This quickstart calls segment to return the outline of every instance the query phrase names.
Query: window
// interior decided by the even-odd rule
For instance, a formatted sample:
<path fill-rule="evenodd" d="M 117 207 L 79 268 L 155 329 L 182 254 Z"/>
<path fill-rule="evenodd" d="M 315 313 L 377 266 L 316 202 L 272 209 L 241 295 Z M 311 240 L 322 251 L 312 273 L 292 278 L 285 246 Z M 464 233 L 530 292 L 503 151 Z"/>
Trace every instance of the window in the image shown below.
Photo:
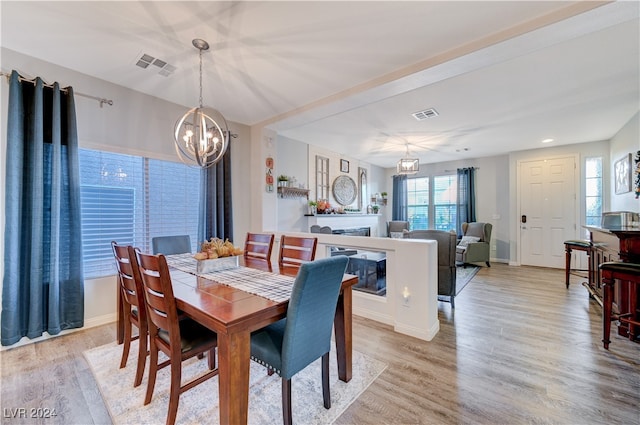
<path fill-rule="evenodd" d="M 201 171 L 179 163 L 157 160 L 136 156 L 80 149 L 81 209 L 84 272 L 86 278 L 94 278 L 115 273 L 110 242 L 114 240 L 123 244 L 131 244 L 146 252 L 150 252 L 151 238 L 155 236 L 179 234 L 189 234 L 194 245 L 198 240 L 198 223 Z"/>
<path fill-rule="evenodd" d="M 320 199 L 329 200 L 329 159 L 325 157 L 320 156 L 316 156 L 316 200 L 322 200 Z"/>
<path fill-rule="evenodd" d="M 447 231 L 456 229 L 456 211 L 457 189 L 457 175 L 446 175 L 444 176 L 435 176 L 433 179 L 434 190 L 433 188 L 434 221 L 432 225 L 434 229 Z"/>
<path fill-rule="evenodd" d="M 602 203 L 603 199 L 602 192 L 602 157 L 593 157 L 585 159 L 585 221 L 586 225 L 599 226 L 601 222 L 602 210 Z"/>
<path fill-rule="evenodd" d="M 456 229 L 457 175 L 445 175 L 443 176 L 434 176 L 431 180 L 429 177 L 409 178 L 407 181 L 407 191 L 408 199 L 407 212 L 410 225 L 410 230 L 429 229 L 448 230 Z"/>
<path fill-rule="evenodd" d="M 407 214 L 409 222 L 409 229 L 414 230 L 429 229 L 429 183 L 430 179 L 427 177 L 422 177 L 420 178 L 411 178 L 407 179 L 407 195 L 408 199 L 407 210 Z"/>

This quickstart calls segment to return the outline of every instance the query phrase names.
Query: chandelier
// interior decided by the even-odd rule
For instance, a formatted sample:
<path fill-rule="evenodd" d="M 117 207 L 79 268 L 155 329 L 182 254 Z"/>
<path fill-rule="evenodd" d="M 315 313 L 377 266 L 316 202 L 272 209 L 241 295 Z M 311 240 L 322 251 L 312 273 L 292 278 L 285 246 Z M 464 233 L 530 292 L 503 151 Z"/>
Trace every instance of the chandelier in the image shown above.
<path fill-rule="evenodd" d="M 229 141 L 229 130 L 224 116 L 217 110 L 203 106 L 202 85 L 202 52 L 209 49 L 209 45 L 205 40 L 195 39 L 191 42 L 199 51 L 199 106 L 189 110 L 176 122 L 174 135 L 176 151 L 181 160 L 188 165 L 204 168 L 210 167 L 221 160 L 228 147 Z"/>
<path fill-rule="evenodd" d="M 401 175 L 407 175 L 416 174 L 419 170 L 419 158 L 409 158 L 409 148 L 407 142 L 406 147 L 406 157 L 399 160 L 397 164 L 397 173 Z"/>

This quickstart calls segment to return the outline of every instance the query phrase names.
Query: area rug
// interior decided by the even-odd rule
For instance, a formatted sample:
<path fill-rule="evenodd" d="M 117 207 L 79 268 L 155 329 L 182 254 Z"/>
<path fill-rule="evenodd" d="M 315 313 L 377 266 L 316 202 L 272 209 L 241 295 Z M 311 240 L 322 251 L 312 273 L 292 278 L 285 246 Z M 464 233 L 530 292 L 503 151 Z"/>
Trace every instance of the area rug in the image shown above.
<path fill-rule="evenodd" d="M 83 352 L 94 376 L 114 424 L 164 424 L 167 414 L 170 379 L 169 367 L 158 372 L 152 403 L 143 407 L 148 375 L 148 359 L 143 382 L 139 387 L 133 389 L 138 341 L 133 341 L 126 368 L 119 369 L 122 346 L 112 343 Z M 353 355 L 353 377 L 349 383 L 338 380 L 335 353 L 331 352 L 330 373 L 330 383 L 332 407 L 328 410 L 323 407 L 320 360 L 311 364 L 292 378 L 292 407 L 294 424 L 330 424 L 385 370 L 386 364 L 354 350 Z M 281 399 L 281 378 L 276 374 L 268 376 L 263 366 L 251 361 L 248 422 L 253 425 L 282 424 Z M 181 394 L 176 424 L 219 424 L 218 393 L 218 377 L 215 377 Z M 207 361 L 194 358 L 183 363 L 183 383 L 207 370 Z"/>
<path fill-rule="evenodd" d="M 473 278 L 479 271 L 482 267 L 468 265 L 465 267 L 457 267 L 456 272 L 456 295 L 458 295 L 464 288 Z"/>

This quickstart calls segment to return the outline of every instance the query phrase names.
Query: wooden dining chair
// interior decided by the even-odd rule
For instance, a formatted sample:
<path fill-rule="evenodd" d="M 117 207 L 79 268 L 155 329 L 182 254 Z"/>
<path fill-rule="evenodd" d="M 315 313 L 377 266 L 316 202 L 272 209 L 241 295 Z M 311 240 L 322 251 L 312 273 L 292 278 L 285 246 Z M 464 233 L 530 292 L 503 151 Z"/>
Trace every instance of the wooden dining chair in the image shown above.
<path fill-rule="evenodd" d="M 343 277 L 348 261 L 347 256 L 336 256 L 302 264 L 294 282 L 286 318 L 251 333 L 251 358 L 281 376 L 282 382 L 282 407 L 284 424 L 292 424 L 291 391 L 291 381 L 292 377 L 320 357 L 321 359 L 323 397 L 324 407 L 329 409 L 331 405 L 329 381 L 329 356 L 333 323 Z"/>
<path fill-rule="evenodd" d="M 306 262 L 314 261 L 317 244 L 317 238 L 308 238 L 282 235 L 280 239 L 279 259 L 278 261 L 279 265 L 299 266 Z"/>
<path fill-rule="evenodd" d="M 270 234 L 252 233 L 248 232 L 245 240 L 244 255 L 246 258 L 259 259 L 270 261 L 274 239 L 274 234 Z"/>
<path fill-rule="evenodd" d="M 168 412 L 166 424 L 171 425 L 175 423 L 179 401 L 180 394 L 214 376 L 218 375 L 218 370 L 215 366 L 215 349 L 217 345 L 217 334 L 192 319 L 187 318 L 179 320 L 177 307 L 173 292 L 171 279 L 168 266 L 164 255 L 148 255 L 136 250 L 135 252 L 142 278 L 144 295 L 147 307 L 149 331 L 150 351 L 150 366 L 148 382 L 144 405 L 150 404 L 152 398 L 158 369 L 171 365 L 171 380 Z M 209 371 L 202 375 L 181 386 L 182 361 L 202 354 L 207 352 Z M 161 350 L 169 359 L 158 365 L 158 354 Z M 132 247 L 129 252 L 134 252 Z"/>
<path fill-rule="evenodd" d="M 188 253 L 192 253 L 191 241 L 189 235 L 173 235 L 171 236 L 160 236 L 152 238 L 152 250 L 153 254 L 160 254 L 168 255 Z"/>
<path fill-rule="evenodd" d="M 133 257 L 134 261 L 131 261 L 129 246 L 121 245 L 112 240 L 111 245 L 116 262 L 121 302 L 123 309 L 124 334 L 122 358 L 120 364 L 120 369 L 126 366 L 132 340 L 138 339 L 139 343 L 136 373 L 134 381 L 134 388 L 141 384 L 146 362 L 148 338 L 148 331 L 147 316 L 142 283 L 135 255 Z M 138 330 L 138 336 L 132 336 L 132 329 L 134 325 Z"/>

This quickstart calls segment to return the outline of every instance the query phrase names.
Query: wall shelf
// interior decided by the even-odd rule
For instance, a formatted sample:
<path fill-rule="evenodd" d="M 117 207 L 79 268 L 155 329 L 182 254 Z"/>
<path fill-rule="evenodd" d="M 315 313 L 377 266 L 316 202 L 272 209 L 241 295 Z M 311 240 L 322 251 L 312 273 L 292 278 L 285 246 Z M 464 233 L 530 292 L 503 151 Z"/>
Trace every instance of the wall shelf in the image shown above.
<path fill-rule="evenodd" d="M 290 198 L 303 197 L 308 199 L 309 189 L 305 189 L 290 187 L 285 187 L 281 186 L 277 187 L 277 191 L 281 198 Z"/>

